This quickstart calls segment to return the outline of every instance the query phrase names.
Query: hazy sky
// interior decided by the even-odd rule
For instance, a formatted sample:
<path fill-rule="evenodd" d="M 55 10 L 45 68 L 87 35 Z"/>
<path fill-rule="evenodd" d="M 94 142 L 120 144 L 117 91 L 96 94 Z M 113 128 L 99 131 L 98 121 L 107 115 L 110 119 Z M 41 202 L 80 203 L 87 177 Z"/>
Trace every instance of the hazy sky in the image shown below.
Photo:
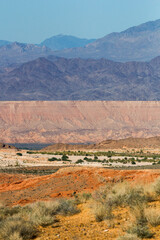
<path fill-rule="evenodd" d="M 87 38 L 99 38 L 104 36 L 109 33 L 116 31 L 121 31 L 132 26 L 137 25 L 152 20 L 160 19 L 160 0 L 0 0 L 0 40 L 5 40 L 34 43 L 39 43 L 45 39 L 58 34 L 64 34 Z"/>

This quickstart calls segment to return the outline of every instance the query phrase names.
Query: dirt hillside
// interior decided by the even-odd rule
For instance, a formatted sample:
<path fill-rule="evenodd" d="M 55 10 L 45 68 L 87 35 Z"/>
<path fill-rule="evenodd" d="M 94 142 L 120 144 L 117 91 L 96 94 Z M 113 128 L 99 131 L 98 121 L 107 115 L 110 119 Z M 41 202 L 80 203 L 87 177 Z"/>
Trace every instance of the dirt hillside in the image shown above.
<path fill-rule="evenodd" d="M 40 200 L 48 200 L 54 198 L 68 197 L 72 197 L 73 194 L 86 191 L 87 192 L 91 192 L 108 182 L 116 182 L 124 180 L 135 182 L 136 181 L 140 183 L 144 182 L 146 183 L 154 181 L 158 177 L 160 176 L 160 170 L 111 170 L 100 168 L 78 167 L 69 167 L 67 168 L 61 168 L 55 173 L 51 175 L 43 176 L 38 176 L 14 174 L 8 174 L 0 173 L 0 197 L 1 201 L 9 205 L 18 204 L 24 204 L 35 201 Z"/>
<path fill-rule="evenodd" d="M 160 148 L 160 137 L 153 137 L 149 138 L 129 138 L 117 140 L 109 140 L 103 141 L 99 143 L 95 144 L 73 144 L 56 144 L 50 145 L 42 149 L 41 151 L 53 151 L 60 150 L 58 151 L 77 150 L 101 150 L 120 149 L 125 149 L 123 148 L 130 149 L 155 149 Z"/>

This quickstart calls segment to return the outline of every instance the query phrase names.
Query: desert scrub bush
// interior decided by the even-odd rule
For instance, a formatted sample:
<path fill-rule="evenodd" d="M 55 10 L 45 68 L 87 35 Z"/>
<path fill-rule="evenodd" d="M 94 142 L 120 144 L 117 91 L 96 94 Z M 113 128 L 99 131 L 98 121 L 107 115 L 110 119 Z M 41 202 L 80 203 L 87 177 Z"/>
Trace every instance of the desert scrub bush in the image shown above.
<path fill-rule="evenodd" d="M 9 238 L 8 240 L 23 240 L 19 233 L 20 232 L 14 232 Z"/>
<path fill-rule="evenodd" d="M 29 220 L 30 221 L 36 226 L 43 226 L 43 227 L 51 225 L 57 221 L 56 217 L 55 216 L 58 211 L 59 205 L 59 203 L 57 202 L 39 202 L 32 204 L 30 207 L 30 212 L 28 212 Z"/>
<path fill-rule="evenodd" d="M 91 199 L 92 196 L 91 193 L 87 193 L 83 192 L 85 193 L 80 193 L 76 195 L 75 194 L 75 199 L 77 204 L 84 203 L 85 203 L 90 199 Z"/>
<path fill-rule="evenodd" d="M 19 213 L 21 211 L 21 207 L 20 206 L 10 207 L 4 207 L 3 204 L 0 208 L 0 221 L 1 221 L 7 217 L 9 217 Z"/>
<path fill-rule="evenodd" d="M 77 204 L 75 200 L 66 199 L 63 199 L 59 200 L 59 203 L 58 214 L 65 215 L 73 215 L 80 212 L 81 211 L 77 208 Z"/>
<path fill-rule="evenodd" d="M 144 189 L 140 187 L 128 187 L 126 190 L 126 192 L 124 198 L 126 204 L 130 206 L 134 206 L 138 204 L 139 203 L 144 203 L 142 202 L 146 201 L 146 197 L 144 193 Z"/>
<path fill-rule="evenodd" d="M 154 234 L 149 230 L 148 223 L 147 219 L 145 215 L 144 206 L 142 205 L 138 205 L 140 206 L 136 206 L 133 210 L 133 212 L 135 219 L 135 220 L 132 226 L 128 229 L 128 233 L 136 234 L 138 237 L 143 239 L 144 238 L 152 238 Z"/>
<path fill-rule="evenodd" d="M 111 220 L 114 216 L 112 212 L 112 208 L 110 205 L 110 207 L 105 204 L 100 203 L 98 204 L 99 203 L 93 205 L 93 211 L 95 218 L 97 222 L 100 222 L 106 219 L 107 219 Z"/>
<path fill-rule="evenodd" d="M 107 186 L 106 187 L 102 187 L 99 191 L 95 191 L 95 193 L 91 196 L 93 196 L 93 200 L 94 202 L 93 206 L 92 206 L 96 221 L 100 222 L 106 219 L 110 219 L 114 218 L 114 216 L 112 212 L 114 207 L 115 207 L 115 201 L 113 199 L 111 194 L 110 193 L 112 188 L 112 184 L 107 184 Z"/>
<path fill-rule="evenodd" d="M 20 217 L 15 215 L 15 216 L 10 217 L 6 218 L 2 223 L 1 221 L 0 228 L 0 235 L 1 239 L 5 240 L 9 240 L 14 239 L 13 237 L 15 236 L 20 239 L 25 240 L 32 239 L 38 235 L 38 230 L 34 227 L 32 222 L 27 221 Z"/>
<path fill-rule="evenodd" d="M 160 214 L 157 210 L 156 208 L 147 208 L 145 211 L 146 218 L 148 222 L 151 226 L 155 227 L 160 225 Z"/>
<path fill-rule="evenodd" d="M 132 234 L 126 234 L 123 236 L 121 236 L 116 239 L 119 240 L 139 240 L 141 239 L 136 236 L 138 235 Z"/>
<path fill-rule="evenodd" d="M 118 183 L 114 184 L 108 192 L 106 196 L 106 197 L 111 204 L 115 207 L 119 206 L 123 207 L 128 206 L 132 207 L 140 203 L 146 202 L 149 200 L 149 196 L 144 192 L 144 188 L 140 187 L 130 186 L 128 186 L 128 184 L 124 182 L 120 183 Z"/>

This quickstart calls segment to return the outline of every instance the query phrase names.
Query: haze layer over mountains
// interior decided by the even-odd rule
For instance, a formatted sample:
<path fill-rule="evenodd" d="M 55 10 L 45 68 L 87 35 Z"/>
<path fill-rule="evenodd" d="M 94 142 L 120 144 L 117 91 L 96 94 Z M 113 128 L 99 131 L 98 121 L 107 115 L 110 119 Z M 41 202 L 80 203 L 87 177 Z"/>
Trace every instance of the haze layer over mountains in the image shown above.
<path fill-rule="evenodd" d="M 3 101 L 7 100 L 11 101 L 18 100 L 108 100 L 160 100 L 160 92 L 159 88 L 160 82 L 160 51 L 160 20 L 143 24 L 139 26 L 130 28 L 120 33 L 112 33 L 100 39 L 82 39 L 71 36 L 59 35 L 46 40 L 39 44 L 28 44 L 15 42 L 11 43 L 7 41 L 0 41 L 0 100 Z"/>

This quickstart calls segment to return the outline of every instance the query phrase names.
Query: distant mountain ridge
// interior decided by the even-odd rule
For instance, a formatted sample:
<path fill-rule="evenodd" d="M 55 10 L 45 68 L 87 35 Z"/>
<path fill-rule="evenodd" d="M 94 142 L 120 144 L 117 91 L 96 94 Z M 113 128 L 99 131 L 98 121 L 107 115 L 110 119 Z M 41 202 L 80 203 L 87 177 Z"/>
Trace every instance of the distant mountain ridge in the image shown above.
<path fill-rule="evenodd" d="M 66 35 L 61 35 L 63 34 L 55 36 L 54 36 L 45 40 L 39 45 L 44 46 L 45 46 L 55 51 L 57 50 L 61 50 L 70 48 L 83 47 L 88 44 L 95 41 L 95 39 L 86 39 L 78 38 L 74 36 Z"/>
<path fill-rule="evenodd" d="M 49 55 L 54 55 L 60 57 L 68 58 L 99 59 L 103 58 L 108 59 L 114 61 L 122 62 L 137 61 L 148 61 L 160 55 L 160 20 L 156 20 L 141 24 L 141 25 L 133 27 L 121 32 L 114 32 L 96 40 L 94 39 L 83 39 L 72 36 L 62 35 L 57 35 L 45 40 L 40 44 L 32 44 L 10 43 L 6 41 L 0 41 L 0 66 L 8 66 L 12 64 L 19 63 L 23 63 L 41 57 L 46 57 Z M 17 45 L 17 48 L 14 46 Z"/>
<path fill-rule="evenodd" d="M 81 58 L 92 58 L 97 59 L 104 58 L 109 59 L 115 61 L 125 62 L 130 61 L 148 61 L 155 57 L 160 55 L 160 19 L 155 21 L 151 21 L 128 29 L 119 33 L 113 33 L 109 34 L 102 38 L 98 39 L 92 43 L 89 44 L 83 48 L 66 49 L 62 51 L 57 52 L 56 55 L 61 57 L 74 58 L 80 57 Z"/>
<path fill-rule="evenodd" d="M 16 63 L 22 64 L 22 63 L 30 61 L 37 58 L 47 56 L 54 53 L 53 52 L 53 51 L 44 46 L 39 46 L 32 44 L 28 44 L 16 42 L 6 45 L 0 47 L 0 66 L 9 66 L 13 64 L 18 64 Z"/>
<path fill-rule="evenodd" d="M 95 59 L 73 59 L 57 58 L 53 56 L 50 56 L 46 58 L 43 57 L 23 64 L 9 71 L 0 73 L 0 101 L 35 100 L 35 101 L 42 100 L 52 101 L 63 100 L 99 100 L 112 101 L 110 100 L 119 101 L 160 101 L 160 56 L 148 62 L 131 62 L 125 63 L 115 62 L 104 59 L 93 60 Z"/>

